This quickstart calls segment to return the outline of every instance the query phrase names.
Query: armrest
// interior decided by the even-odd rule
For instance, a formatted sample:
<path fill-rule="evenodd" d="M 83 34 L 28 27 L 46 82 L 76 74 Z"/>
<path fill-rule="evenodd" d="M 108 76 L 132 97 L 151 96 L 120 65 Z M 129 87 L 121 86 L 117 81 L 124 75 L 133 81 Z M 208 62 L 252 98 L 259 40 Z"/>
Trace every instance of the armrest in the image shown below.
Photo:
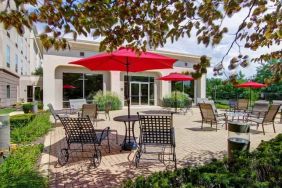
<path fill-rule="evenodd" d="M 104 137 L 105 134 L 105 137 L 109 135 L 109 133 L 110 127 L 106 127 L 106 128 L 102 130 L 103 129 L 99 130 L 94 130 L 97 132 L 101 132 L 101 136 L 99 142 L 100 144 L 101 142 Z"/>

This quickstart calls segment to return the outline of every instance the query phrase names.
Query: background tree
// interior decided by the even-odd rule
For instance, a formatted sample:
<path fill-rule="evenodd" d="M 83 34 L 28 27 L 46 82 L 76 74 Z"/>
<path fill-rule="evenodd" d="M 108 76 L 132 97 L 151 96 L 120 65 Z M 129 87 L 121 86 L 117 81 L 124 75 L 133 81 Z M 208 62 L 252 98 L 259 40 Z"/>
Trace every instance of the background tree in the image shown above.
<path fill-rule="evenodd" d="M 162 0 L 155 1 L 149 0 L 145 1 L 141 0 L 109 0 L 97 1 L 75 0 L 46 0 L 42 1 L 30 0 L 14 0 L 17 6 L 14 10 L 10 8 L 10 0 L 6 0 L 5 10 L 0 13 L 0 22 L 3 22 L 5 28 L 15 27 L 20 35 L 24 33 L 24 26 L 31 28 L 34 23 L 41 23 L 45 24 L 45 31 L 40 36 L 43 46 L 47 49 L 53 47 L 58 50 L 68 48 L 68 43 L 63 37 L 67 34 L 72 34 L 75 41 L 78 35 L 91 36 L 99 36 L 101 35 L 105 37 L 100 45 L 100 50 L 112 51 L 118 47 L 125 44 L 138 50 L 146 50 L 147 45 L 153 48 L 163 46 L 169 38 L 172 42 L 186 36 L 190 37 L 195 34 L 199 44 L 209 45 L 213 46 L 219 44 L 224 36 L 228 32 L 228 28 L 222 27 L 222 23 L 225 18 L 235 16 L 243 9 L 247 9 L 248 13 L 238 28 L 234 35 L 234 39 L 227 50 L 226 54 L 214 69 L 216 75 L 223 73 L 223 63 L 225 58 L 229 53 L 235 44 L 240 48 L 239 41 L 244 44 L 243 47 L 248 48 L 254 51 L 261 47 L 269 47 L 273 45 L 280 45 L 282 33 L 282 21 L 281 0 L 202 0 L 204 1 Z M 239 66 L 246 67 L 249 63 L 248 57 L 239 51 L 237 56 L 230 61 L 229 69 L 233 69 Z M 282 50 L 277 50 L 270 53 L 264 53 L 252 60 L 264 62 L 273 59 L 282 59 Z M 206 67 L 209 62 L 208 58 L 202 58 L 198 65 L 194 65 L 195 72 L 193 76 L 197 78 L 206 72 Z M 272 71 L 276 72 L 278 76 L 270 80 L 277 83 L 282 77 L 281 62 L 280 65 L 271 67 Z M 230 80 L 236 82 L 236 75 L 231 75 Z M 23 8 L 28 4 L 28 10 Z"/>

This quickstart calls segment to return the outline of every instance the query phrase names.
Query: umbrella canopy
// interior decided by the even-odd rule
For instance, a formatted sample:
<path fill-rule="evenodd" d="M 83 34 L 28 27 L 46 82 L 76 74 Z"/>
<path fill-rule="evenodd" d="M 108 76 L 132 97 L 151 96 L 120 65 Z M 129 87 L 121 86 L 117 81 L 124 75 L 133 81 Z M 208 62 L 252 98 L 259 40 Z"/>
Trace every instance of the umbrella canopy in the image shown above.
<path fill-rule="evenodd" d="M 122 47 L 117 50 L 113 52 L 109 53 L 104 53 L 92 56 L 69 63 L 72 64 L 81 65 L 91 70 L 97 70 L 104 71 L 102 70 L 122 71 L 126 71 L 127 75 L 127 81 L 126 79 L 127 86 L 126 97 L 128 108 L 128 116 L 130 116 L 130 106 L 129 91 L 129 87 L 128 72 L 139 72 L 147 70 L 160 69 L 164 69 L 173 68 L 173 64 L 178 60 L 172 58 L 157 54 L 148 52 L 142 52 L 137 55 L 132 48 L 128 48 Z"/>
<path fill-rule="evenodd" d="M 158 80 L 171 81 L 189 81 L 194 80 L 194 78 L 190 76 L 178 73 L 170 73 L 169 75 L 158 78 Z"/>
<path fill-rule="evenodd" d="M 237 88 L 249 88 L 250 92 L 249 90 L 249 102 L 251 107 L 251 98 L 252 100 L 251 95 L 251 89 L 256 89 L 264 87 L 266 87 L 266 85 L 264 84 L 259 83 L 251 81 L 246 82 L 241 84 L 236 85 Z"/>
<path fill-rule="evenodd" d="M 62 88 L 67 89 L 75 89 L 76 87 L 72 85 L 67 84 L 62 86 L 64 87 Z"/>
<path fill-rule="evenodd" d="M 147 70 L 158 69 L 164 69 L 173 68 L 173 64 L 178 60 L 172 58 L 157 54 L 148 52 L 143 52 L 138 56 L 133 50 L 129 48 L 122 47 L 117 50 L 111 53 L 104 53 L 92 56 L 69 63 L 71 64 L 75 64 L 84 66 L 91 70 L 105 70 L 135 72 L 139 72 Z"/>
<path fill-rule="evenodd" d="M 194 78 L 190 76 L 178 73 L 170 73 L 169 75 L 158 78 L 158 80 L 169 81 L 189 81 L 194 80 Z M 175 112 L 177 112 L 177 100 L 176 102 L 177 98 L 176 93 L 175 91 Z"/>
<path fill-rule="evenodd" d="M 241 88 L 259 88 L 266 87 L 266 85 L 264 84 L 259 83 L 251 81 L 249 81 L 244 83 L 236 85 L 236 87 Z"/>

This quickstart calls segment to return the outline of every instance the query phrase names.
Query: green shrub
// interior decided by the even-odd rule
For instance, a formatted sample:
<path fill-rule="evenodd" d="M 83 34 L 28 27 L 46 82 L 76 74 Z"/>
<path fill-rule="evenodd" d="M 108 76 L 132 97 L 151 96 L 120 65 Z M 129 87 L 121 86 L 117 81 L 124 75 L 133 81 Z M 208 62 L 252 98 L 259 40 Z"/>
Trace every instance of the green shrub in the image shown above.
<path fill-rule="evenodd" d="M 40 101 L 39 103 L 38 101 L 38 109 L 42 110 L 44 106 L 43 104 L 44 103 Z"/>
<path fill-rule="evenodd" d="M 119 97 L 116 93 L 110 92 L 103 93 L 102 91 L 98 91 L 94 97 L 94 101 L 98 106 L 99 110 L 103 110 L 105 109 L 105 105 L 109 102 L 111 102 L 111 110 L 117 110 L 121 109 L 121 105 L 122 103 Z"/>
<path fill-rule="evenodd" d="M 282 133 L 275 138 L 269 141 L 261 143 L 257 149 L 250 153 L 245 152 L 243 153 L 238 153 L 234 160 L 231 162 L 226 159 L 222 160 L 213 160 L 209 163 L 202 166 L 188 167 L 171 171 L 158 172 L 146 177 L 139 177 L 134 180 L 129 180 L 124 183 L 122 187 L 128 187 L 132 188 L 139 187 L 145 188 L 148 187 L 282 187 Z"/>
<path fill-rule="evenodd" d="M 34 119 L 35 115 L 30 113 L 28 114 L 23 114 L 15 115 L 10 117 L 11 128 L 23 127 L 25 126 Z"/>
<path fill-rule="evenodd" d="M 189 97 L 188 95 L 182 92 L 176 91 L 177 92 L 172 92 L 171 94 L 164 97 L 163 99 L 162 106 L 165 107 L 175 107 L 176 103 L 178 108 L 183 108 L 187 106 L 187 105 L 189 105 L 187 104 L 193 102 L 187 97 Z M 176 93 L 176 98 L 175 96 Z"/>
<path fill-rule="evenodd" d="M 33 105 L 32 103 L 24 103 L 22 107 L 24 112 L 24 113 L 28 113 L 32 111 Z"/>
<path fill-rule="evenodd" d="M 47 178 L 43 177 L 38 171 L 36 164 L 38 159 L 40 155 L 43 150 L 43 145 L 35 145 L 31 146 L 22 146 L 13 152 L 11 154 L 0 166 L 0 188 L 12 187 L 16 187 L 43 188 L 48 187 Z"/>
<path fill-rule="evenodd" d="M 11 131 L 11 139 L 13 143 L 25 143 L 34 141 L 44 135 L 49 131 L 51 127 L 51 123 L 49 119 L 50 118 L 50 114 L 48 113 L 37 113 L 33 120 L 23 127 L 19 127 L 15 128 Z"/>

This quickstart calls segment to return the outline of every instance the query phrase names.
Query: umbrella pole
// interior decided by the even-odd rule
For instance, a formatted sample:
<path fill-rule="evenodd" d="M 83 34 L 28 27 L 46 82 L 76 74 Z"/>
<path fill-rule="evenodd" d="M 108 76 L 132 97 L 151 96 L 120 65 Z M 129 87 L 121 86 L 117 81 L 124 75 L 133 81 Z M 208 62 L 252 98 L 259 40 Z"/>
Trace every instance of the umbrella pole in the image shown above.
<path fill-rule="evenodd" d="M 249 95 L 250 103 L 250 108 L 251 106 L 251 87 L 248 89 L 250 90 L 249 93 L 250 97 Z"/>
<path fill-rule="evenodd" d="M 177 100 L 176 87 L 176 81 L 175 83 L 175 112 L 177 112 Z"/>
<path fill-rule="evenodd" d="M 128 117 L 130 117 L 130 105 L 129 90 L 130 85 L 129 80 L 129 74 L 128 76 L 129 69 L 129 65 L 128 58 L 127 56 L 126 68 L 126 72 L 127 78 L 126 83 L 127 81 L 127 92 L 126 90 L 127 95 L 127 99 L 125 100 L 127 100 L 128 112 Z"/>

